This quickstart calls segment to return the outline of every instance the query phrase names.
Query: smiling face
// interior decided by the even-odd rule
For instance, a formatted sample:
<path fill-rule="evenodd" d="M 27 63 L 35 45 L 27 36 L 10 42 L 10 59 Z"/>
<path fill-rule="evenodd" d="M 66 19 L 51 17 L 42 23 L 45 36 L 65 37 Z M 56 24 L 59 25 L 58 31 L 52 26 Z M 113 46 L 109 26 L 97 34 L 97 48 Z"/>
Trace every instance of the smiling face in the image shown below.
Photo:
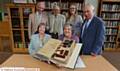
<path fill-rule="evenodd" d="M 72 34 L 72 27 L 69 25 L 65 25 L 64 28 L 64 33 L 65 37 L 70 38 L 71 38 Z"/>
<path fill-rule="evenodd" d="M 45 34 L 45 25 L 44 24 L 40 24 L 38 27 L 38 30 L 39 34 Z"/>
<path fill-rule="evenodd" d="M 76 12 L 76 6 L 74 5 L 70 5 L 69 10 L 70 14 L 74 15 Z"/>
<path fill-rule="evenodd" d="M 89 20 L 90 19 L 93 17 L 94 13 L 94 7 L 92 5 L 88 4 L 86 4 L 83 10 L 83 12 L 85 19 Z"/>
<path fill-rule="evenodd" d="M 53 12 L 55 15 L 60 14 L 60 7 L 58 6 L 54 6 L 53 8 Z"/>
<path fill-rule="evenodd" d="M 38 2 L 36 6 L 37 11 L 42 12 L 45 8 L 45 2 Z"/>

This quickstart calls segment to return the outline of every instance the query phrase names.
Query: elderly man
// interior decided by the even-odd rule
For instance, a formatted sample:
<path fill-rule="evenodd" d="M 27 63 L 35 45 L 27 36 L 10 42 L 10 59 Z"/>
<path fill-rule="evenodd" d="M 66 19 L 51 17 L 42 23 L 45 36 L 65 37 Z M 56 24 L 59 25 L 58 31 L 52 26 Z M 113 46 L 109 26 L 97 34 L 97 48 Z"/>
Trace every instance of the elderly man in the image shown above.
<path fill-rule="evenodd" d="M 28 29 L 28 31 L 29 39 L 30 39 L 32 34 L 34 34 L 37 30 L 37 28 L 40 23 L 44 23 L 47 24 L 48 20 L 47 14 L 44 12 L 45 6 L 45 2 L 43 1 L 41 1 L 36 4 L 36 9 L 37 11 L 36 12 L 29 15 Z"/>
<path fill-rule="evenodd" d="M 80 37 L 81 43 L 83 43 L 82 49 L 81 53 L 86 55 L 90 55 L 94 56 L 99 55 L 102 53 L 102 47 L 104 43 L 105 37 L 105 28 L 103 20 L 96 16 L 95 17 L 94 10 L 94 6 L 90 4 L 85 4 L 83 11 L 84 16 L 85 20 L 81 28 L 81 36 Z"/>

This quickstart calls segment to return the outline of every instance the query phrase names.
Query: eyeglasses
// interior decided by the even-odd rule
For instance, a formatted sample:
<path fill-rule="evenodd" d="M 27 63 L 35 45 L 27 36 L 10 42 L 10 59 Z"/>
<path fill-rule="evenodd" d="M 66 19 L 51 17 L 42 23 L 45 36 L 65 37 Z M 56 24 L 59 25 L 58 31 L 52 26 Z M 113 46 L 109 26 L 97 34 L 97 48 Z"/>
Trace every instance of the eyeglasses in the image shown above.
<path fill-rule="evenodd" d="M 77 9 L 75 8 L 69 8 L 72 9 Z"/>

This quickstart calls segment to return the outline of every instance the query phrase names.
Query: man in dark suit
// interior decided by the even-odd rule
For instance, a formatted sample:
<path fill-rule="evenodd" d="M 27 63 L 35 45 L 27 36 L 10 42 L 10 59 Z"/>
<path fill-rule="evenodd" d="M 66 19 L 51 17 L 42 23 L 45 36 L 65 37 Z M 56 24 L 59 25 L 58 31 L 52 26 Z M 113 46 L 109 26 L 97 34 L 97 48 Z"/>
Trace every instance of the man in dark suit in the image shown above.
<path fill-rule="evenodd" d="M 102 53 L 102 47 L 104 43 L 105 37 L 105 28 L 103 20 L 96 16 L 95 17 L 94 10 L 94 6 L 90 4 L 86 4 L 84 7 L 83 12 L 85 20 L 85 21 L 82 26 L 81 28 L 81 32 L 80 36 L 81 34 L 80 39 L 82 44 L 83 43 L 82 49 L 81 53 L 86 55 L 90 55 L 94 56 L 99 55 Z"/>

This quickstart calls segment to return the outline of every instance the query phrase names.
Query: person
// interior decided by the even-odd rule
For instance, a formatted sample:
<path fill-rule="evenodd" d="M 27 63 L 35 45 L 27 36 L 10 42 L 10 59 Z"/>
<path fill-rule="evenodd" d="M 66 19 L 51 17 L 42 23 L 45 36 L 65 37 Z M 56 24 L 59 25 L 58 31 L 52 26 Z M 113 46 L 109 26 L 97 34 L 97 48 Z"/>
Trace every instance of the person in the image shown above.
<path fill-rule="evenodd" d="M 46 13 L 44 12 L 45 6 L 45 2 L 43 1 L 41 1 L 37 3 L 36 6 L 36 12 L 29 15 L 28 28 L 28 35 L 30 40 L 31 36 L 31 35 L 35 33 L 39 24 L 42 23 L 43 23 L 47 24 L 48 22 L 48 17 Z"/>
<path fill-rule="evenodd" d="M 38 26 L 36 34 L 33 34 L 31 37 L 31 38 L 28 50 L 29 50 L 30 55 L 34 56 L 34 55 L 38 50 L 39 49 L 43 47 L 46 42 L 47 44 L 47 41 L 52 37 L 50 35 L 46 34 L 45 33 L 45 24 L 44 23 L 40 23 Z"/>
<path fill-rule="evenodd" d="M 77 8 L 75 4 L 71 4 L 69 7 L 69 10 L 66 16 L 66 22 L 67 24 L 71 24 L 75 35 L 77 35 L 79 38 L 80 34 L 80 30 L 79 32 L 80 28 L 81 24 L 82 26 L 83 21 L 81 15 L 78 15 L 77 10 Z"/>
<path fill-rule="evenodd" d="M 102 52 L 102 47 L 104 43 L 105 39 L 105 28 L 104 23 L 102 19 L 96 16 L 95 15 L 94 10 L 94 6 L 90 4 L 85 4 L 84 8 L 83 9 L 83 13 L 85 18 L 85 22 L 83 24 L 81 28 L 81 32 L 80 39 L 83 44 L 82 48 L 82 52 L 80 53 L 87 55 L 94 55 L 92 56 L 100 55 Z"/>
<path fill-rule="evenodd" d="M 73 34 L 72 27 L 70 24 L 65 24 L 64 27 L 64 33 L 60 35 L 58 39 L 63 41 L 64 40 L 73 40 L 77 43 L 79 43 L 79 37 Z"/>
<path fill-rule="evenodd" d="M 49 33 L 51 34 L 52 38 L 58 39 L 58 35 L 63 34 L 63 27 L 65 23 L 65 16 L 61 14 L 60 13 L 60 7 L 58 5 L 54 5 L 53 7 L 52 14 L 49 15 L 49 31 L 50 29 Z"/>

